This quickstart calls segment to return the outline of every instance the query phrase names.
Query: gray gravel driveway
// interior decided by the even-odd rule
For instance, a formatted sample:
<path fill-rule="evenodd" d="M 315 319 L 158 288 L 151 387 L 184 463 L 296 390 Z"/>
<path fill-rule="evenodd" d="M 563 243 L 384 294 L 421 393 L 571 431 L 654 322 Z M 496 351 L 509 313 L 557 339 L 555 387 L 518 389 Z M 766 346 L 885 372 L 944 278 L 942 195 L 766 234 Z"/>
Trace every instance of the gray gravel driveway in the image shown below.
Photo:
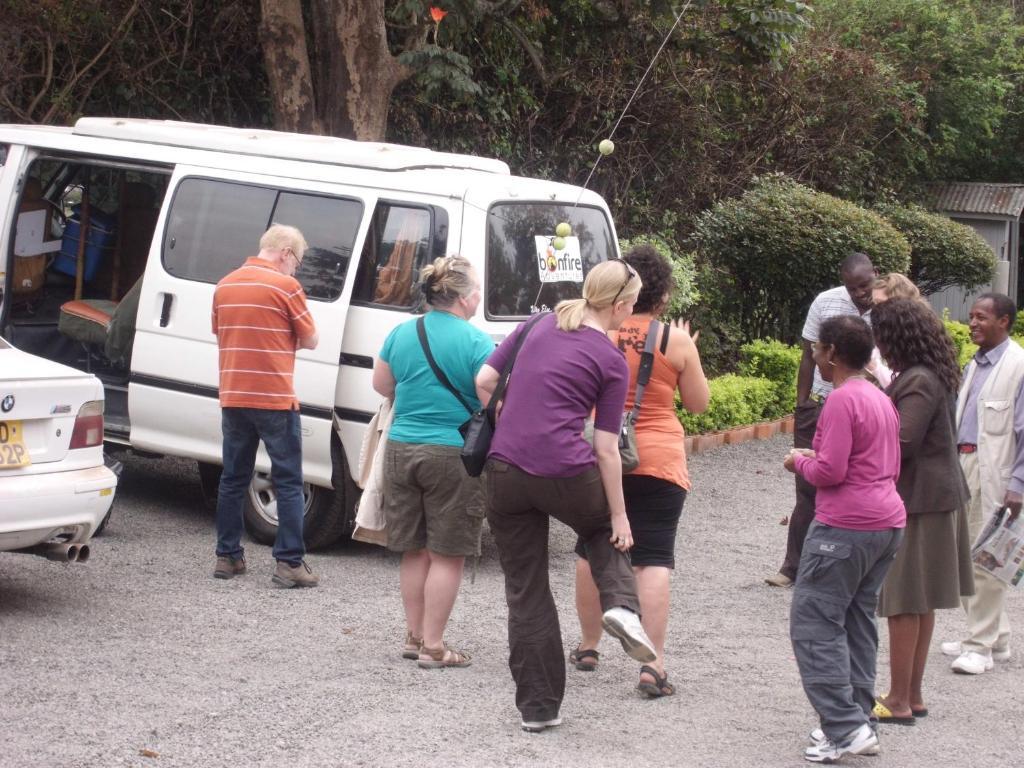
<path fill-rule="evenodd" d="M 506 619 L 501 572 L 489 537 L 473 584 L 468 574 L 450 626 L 449 640 L 475 657 L 469 669 L 426 671 L 398 657 L 403 631 L 396 558 L 368 545 L 341 545 L 309 558 L 324 580 L 320 589 L 290 592 L 272 587 L 270 549 L 249 546 L 250 575 L 227 582 L 212 580 L 213 523 L 203 506 L 193 463 L 129 457 L 108 535 L 94 542 L 92 561 L 84 565 L 60 565 L 24 555 L 0 554 L 0 766 L 721 766 L 800 766 L 805 736 L 816 723 L 803 694 L 787 637 L 788 592 L 761 584 L 781 558 L 787 530 L 779 524 L 793 502 L 792 478 L 780 468 L 786 436 L 701 454 L 690 461 L 695 488 L 686 504 L 679 542 L 667 663 L 679 695 L 656 701 L 641 700 L 634 691 L 638 666 L 606 639 L 598 672 L 569 672 L 562 727 L 535 736 L 520 732 L 506 660 Z M 1020 722 L 1024 714 L 1024 666 L 1018 657 L 977 678 L 952 675 L 937 641 L 957 637 L 963 623 L 958 611 L 941 612 L 926 683 L 931 715 L 912 728 L 883 727 L 881 758 L 849 760 L 874 766 L 1019 766 Z M 571 533 L 555 523 L 551 535 L 551 573 L 567 650 L 578 637 L 573 607 Z M 1014 626 L 1024 627 L 1024 602 L 1016 591 L 1008 602 Z M 878 690 L 886 690 L 888 670 L 884 628 Z"/>

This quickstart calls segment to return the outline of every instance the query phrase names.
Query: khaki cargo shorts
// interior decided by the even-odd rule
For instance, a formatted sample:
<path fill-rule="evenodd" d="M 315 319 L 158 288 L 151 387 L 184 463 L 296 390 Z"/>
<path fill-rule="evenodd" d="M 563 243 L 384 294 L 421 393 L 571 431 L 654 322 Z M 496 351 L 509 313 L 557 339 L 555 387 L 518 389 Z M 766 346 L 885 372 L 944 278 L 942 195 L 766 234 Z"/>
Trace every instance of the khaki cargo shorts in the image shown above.
<path fill-rule="evenodd" d="M 388 535 L 388 549 L 399 552 L 427 549 L 438 554 L 455 557 L 480 555 L 481 524 L 486 510 L 481 478 L 472 478 L 467 475 L 460 458 L 460 449 L 452 446 L 406 443 L 389 441 L 385 450 L 384 480 L 385 484 L 383 496 Z"/>

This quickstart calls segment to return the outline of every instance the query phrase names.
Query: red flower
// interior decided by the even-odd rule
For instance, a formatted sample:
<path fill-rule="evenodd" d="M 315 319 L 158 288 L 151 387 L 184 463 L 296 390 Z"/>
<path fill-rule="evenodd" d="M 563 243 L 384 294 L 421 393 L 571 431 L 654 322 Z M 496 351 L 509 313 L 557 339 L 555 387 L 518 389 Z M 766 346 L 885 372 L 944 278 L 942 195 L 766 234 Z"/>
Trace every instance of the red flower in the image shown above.
<path fill-rule="evenodd" d="M 431 6 L 429 10 L 431 17 L 435 24 L 439 24 L 447 14 L 448 12 L 438 7 Z"/>

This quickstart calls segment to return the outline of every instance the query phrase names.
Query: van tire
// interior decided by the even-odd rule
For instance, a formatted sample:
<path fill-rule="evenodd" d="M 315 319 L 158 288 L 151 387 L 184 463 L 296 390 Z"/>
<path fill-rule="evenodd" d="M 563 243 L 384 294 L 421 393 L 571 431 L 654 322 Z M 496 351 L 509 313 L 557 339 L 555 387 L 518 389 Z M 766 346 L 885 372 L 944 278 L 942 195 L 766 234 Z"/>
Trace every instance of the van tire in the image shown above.
<path fill-rule="evenodd" d="M 207 511 L 211 513 L 215 512 L 217 503 L 220 479 L 223 469 L 221 465 L 201 461 L 197 461 L 201 492 L 204 505 Z"/>
<path fill-rule="evenodd" d="M 336 439 L 332 439 L 332 473 L 333 489 L 304 483 L 304 537 L 306 548 L 312 550 L 323 548 L 332 544 L 351 530 L 354 523 L 355 486 L 351 478 L 342 448 Z M 273 546 L 277 533 L 277 524 L 268 511 L 262 508 L 261 500 L 268 498 L 273 494 L 265 478 L 257 474 L 246 494 L 243 512 L 246 530 L 255 542 Z"/>

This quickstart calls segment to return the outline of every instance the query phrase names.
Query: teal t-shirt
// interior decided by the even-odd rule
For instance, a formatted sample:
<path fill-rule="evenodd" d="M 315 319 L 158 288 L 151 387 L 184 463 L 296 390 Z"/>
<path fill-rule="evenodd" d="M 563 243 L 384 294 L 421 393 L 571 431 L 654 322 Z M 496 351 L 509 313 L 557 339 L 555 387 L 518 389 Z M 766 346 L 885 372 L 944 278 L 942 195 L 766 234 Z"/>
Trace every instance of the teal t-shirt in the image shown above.
<path fill-rule="evenodd" d="M 396 442 L 462 446 L 463 440 L 457 428 L 469 418 L 467 410 L 437 378 L 427 360 L 417 335 L 416 318 L 399 325 L 387 336 L 379 357 L 390 366 L 396 385 L 393 422 L 387 438 Z M 467 402 L 474 408 L 479 408 L 474 381 L 477 372 L 496 347 L 488 335 L 465 320 L 447 312 L 434 310 L 424 316 L 429 347 L 436 363 Z"/>

